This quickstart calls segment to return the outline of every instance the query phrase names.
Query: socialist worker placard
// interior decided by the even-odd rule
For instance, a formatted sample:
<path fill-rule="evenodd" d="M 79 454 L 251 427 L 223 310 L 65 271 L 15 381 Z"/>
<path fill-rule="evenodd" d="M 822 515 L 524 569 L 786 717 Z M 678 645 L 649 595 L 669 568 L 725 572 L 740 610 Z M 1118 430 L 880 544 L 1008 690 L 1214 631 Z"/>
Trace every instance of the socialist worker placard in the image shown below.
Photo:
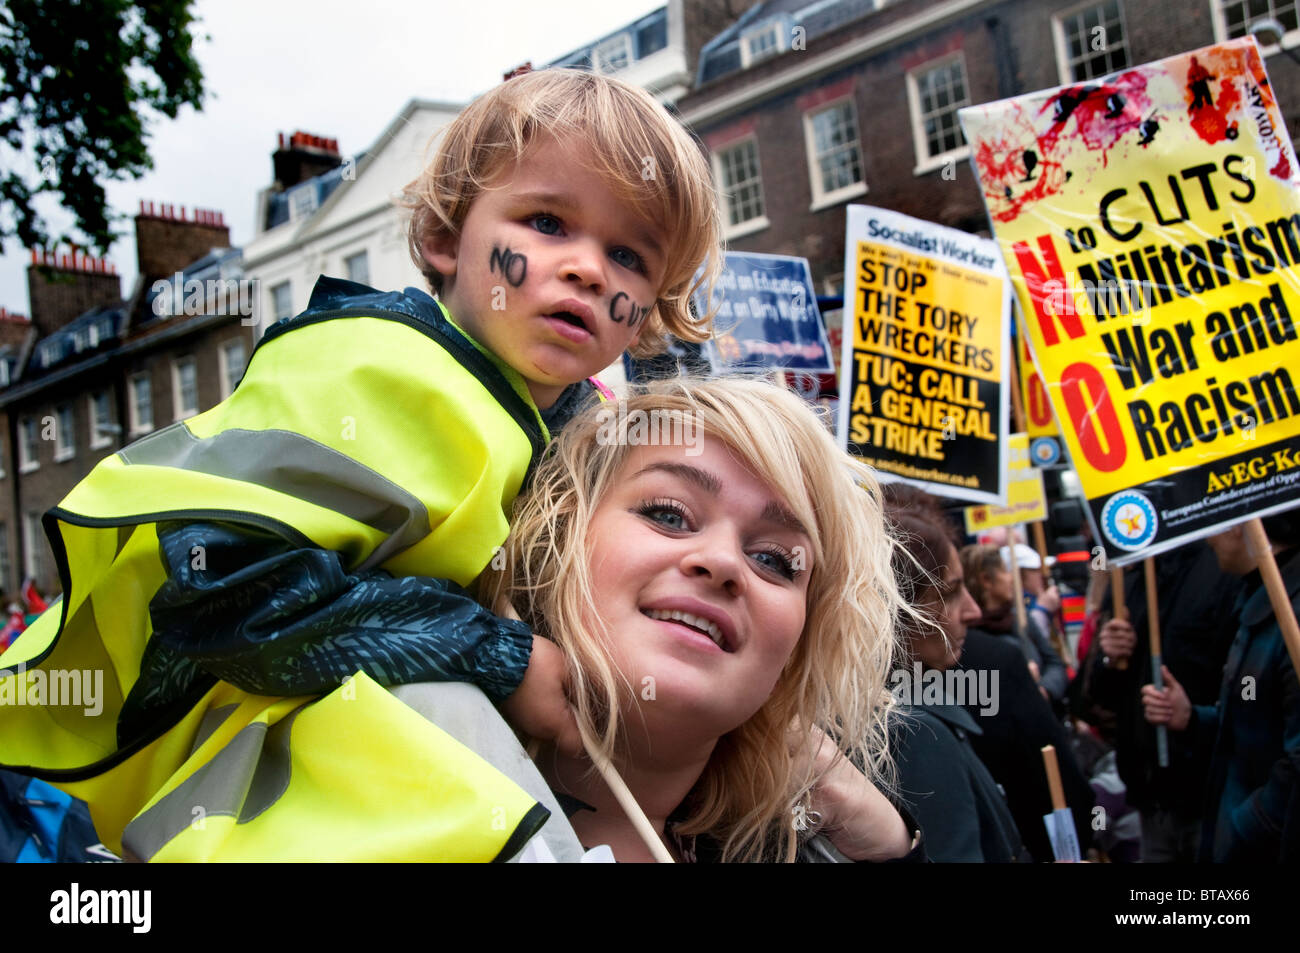
<path fill-rule="evenodd" d="M 840 443 L 878 470 L 882 480 L 900 480 L 944 496 L 986 503 L 1005 502 L 1008 380 L 1007 325 L 1010 291 L 995 242 L 880 208 L 850 205 L 847 214 L 843 355 L 839 429 Z"/>
<path fill-rule="evenodd" d="M 1089 82 L 961 110 L 960 115 L 991 221 L 1022 309 L 1033 355 L 1084 490 L 1097 537 L 1118 566 L 1245 520 L 1291 507 L 1300 495 L 1300 398 L 1294 379 L 1300 369 L 1300 170 L 1254 39 L 1247 38 L 1179 55 Z"/>

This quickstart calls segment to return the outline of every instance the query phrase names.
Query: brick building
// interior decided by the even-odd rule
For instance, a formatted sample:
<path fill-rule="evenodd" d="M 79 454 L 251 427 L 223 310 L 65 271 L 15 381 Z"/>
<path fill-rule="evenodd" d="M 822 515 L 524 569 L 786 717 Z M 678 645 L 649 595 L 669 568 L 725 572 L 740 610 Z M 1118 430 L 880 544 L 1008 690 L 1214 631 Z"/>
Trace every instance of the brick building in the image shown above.
<path fill-rule="evenodd" d="M 54 506 L 104 457 L 143 435 L 214 406 L 234 388 L 252 350 L 255 300 L 243 282 L 238 250 L 229 248 L 229 231 L 219 213 L 143 203 L 135 219 L 139 276 L 129 298 L 122 299 L 119 278 L 105 262 L 73 253 L 56 257 L 34 251 L 28 274 L 31 322 L 0 321 L 0 413 L 7 437 L 0 453 L 0 591 L 15 594 L 24 577 L 33 577 L 44 594 L 61 591 L 56 568 L 41 526 L 41 515 Z"/>
<path fill-rule="evenodd" d="M 842 291 L 845 207 L 850 202 L 871 204 L 985 235 L 989 226 L 956 115 L 959 108 L 1083 80 L 1244 34 L 1252 18 L 1244 0 L 1171 0 L 1158 4 L 1121 0 L 942 0 L 815 0 L 764 0 L 702 46 L 694 89 L 677 102 L 682 118 L 706 142 L 721 192 L 728 245 L 737 250 L 806 256 L 820 290 L 832 294 Z M 1266 48 L 1271 80 L 1293 137 L 1300 126 L 1300 65 Z M 1272 2 L 1271 9 L 1289 31 L 1283 45 L 1300 42 L 1295 2 Z"/>

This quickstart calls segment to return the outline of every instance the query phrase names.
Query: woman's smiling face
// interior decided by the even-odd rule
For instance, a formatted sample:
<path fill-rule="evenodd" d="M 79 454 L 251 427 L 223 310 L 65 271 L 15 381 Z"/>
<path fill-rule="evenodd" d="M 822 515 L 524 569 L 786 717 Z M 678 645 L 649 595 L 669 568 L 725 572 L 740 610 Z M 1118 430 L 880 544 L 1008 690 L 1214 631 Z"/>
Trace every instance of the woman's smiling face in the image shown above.
<path fill-rule="evenodd" d="M 632 450 L 594 513 L 590 530 L 593 603 L 610 636 L 612 662 L 635 690 L 641 715 L 649 720 L 689 718 L 692 728 L 722 736 L 752 716 L 770 696 L 803 631 L 812 556 L 811 537 L 783 500 L 740 461 L 725 444 L 706 435 L 702 447 L 642 446 Z"/>

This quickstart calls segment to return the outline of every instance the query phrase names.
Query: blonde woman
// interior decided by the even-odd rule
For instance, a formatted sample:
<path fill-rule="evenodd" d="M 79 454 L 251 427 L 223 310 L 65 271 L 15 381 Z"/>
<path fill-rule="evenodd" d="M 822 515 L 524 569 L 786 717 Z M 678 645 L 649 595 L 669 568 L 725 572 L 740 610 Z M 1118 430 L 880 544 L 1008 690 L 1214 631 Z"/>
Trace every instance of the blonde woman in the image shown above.
<path fill-rule="evenodd" d="M 892 545 L 882 519 L 879 491 L 870 471 L 841 452 L 811 410 L 794 395 L 762 382 L 735 379 L 694 384 L 676 382 L 575 419 L 535 474 L 531 492 L 519 501 L 501 572 L 485 599 L 509 598 L 525 622 L 558 645 L 564 657 L 568 689 L 579 723 L 617 770 L 675 859 L 795 860 L 808 851 L 800 830 L 818 830 L 848 860 L 885 860 L 918 855 L 919 834 L 870 782 L 888 782 L 886 683 L 901 604 L 891 569 Z M 617 860 L 649 860 L 649 850 L 590 762 L 545 745 L 536 762 L 549 787 L 573 808 L 568 820 L 584 847 L 609 844 Z M 832 725 L 865 776 L 814 729 Z"/>

